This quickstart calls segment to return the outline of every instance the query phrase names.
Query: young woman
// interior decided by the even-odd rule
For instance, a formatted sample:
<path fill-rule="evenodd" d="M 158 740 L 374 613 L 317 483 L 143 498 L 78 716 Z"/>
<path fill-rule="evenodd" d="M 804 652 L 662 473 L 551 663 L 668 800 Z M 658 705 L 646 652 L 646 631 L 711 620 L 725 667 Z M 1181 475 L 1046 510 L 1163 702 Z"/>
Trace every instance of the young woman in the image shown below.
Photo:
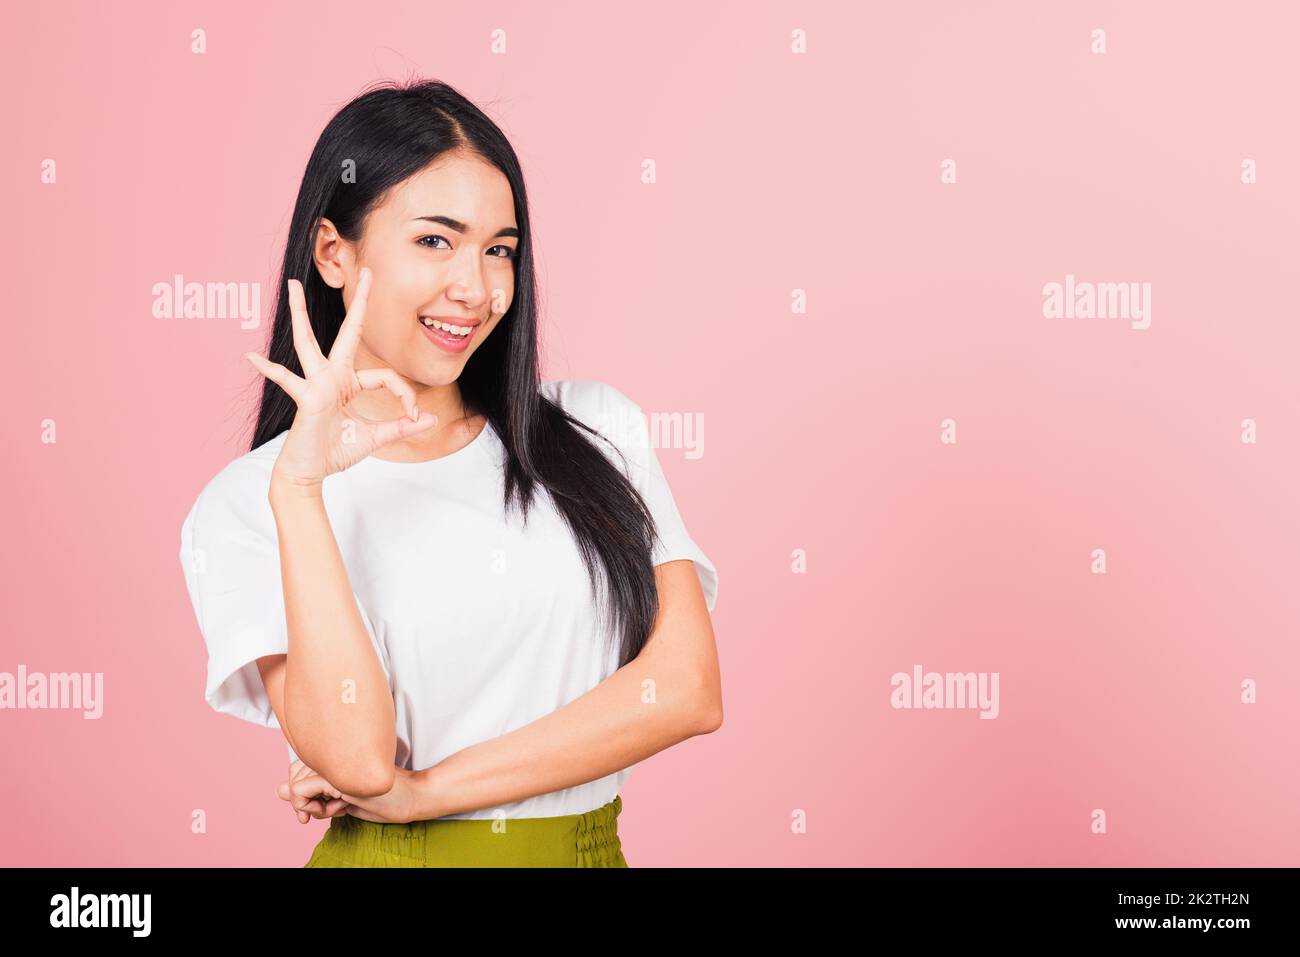
<path fill-rule="evenodd" d="M 450 86 L 430 83 L 378 86 L 349 103 L 328 123 L 310 157 L 291 222 L 268 355 L 246 354 L 265 379 L 251 448 L 206 483 L 183 524 L 180 559 L 209 655 L 206 699 L 215 710 L 284 731 L 292 760 L 290 781 L 277 789 L 303 820 L 330 817 L 330 825 L 306 866 L 627 866 L 616 825 L 630 765 L 722 723 L 720 680 L 710 615 L 717 596 L 717 569 L 688 534 L 658 462 L 640 407 L 614 387 L 595 381 L 540 381 L 532 239 L 524 181 L 516 155 L 497 125 Z"/>

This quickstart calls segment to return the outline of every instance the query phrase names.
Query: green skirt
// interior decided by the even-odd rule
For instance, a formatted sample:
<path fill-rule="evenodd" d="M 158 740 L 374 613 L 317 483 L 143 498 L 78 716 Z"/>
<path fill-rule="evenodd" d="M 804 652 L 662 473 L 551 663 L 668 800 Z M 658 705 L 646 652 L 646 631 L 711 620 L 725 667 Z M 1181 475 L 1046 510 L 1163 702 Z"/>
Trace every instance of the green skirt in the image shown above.
<path fill-rule="evenodd" d="M 329 826 L 305 867 L 627 867 L 617 829 L 617 818 L 621 810 L 621 796 L 616 796 L 609 804 L 582 814 L 535 818 L 461 819 L 436 819 L 404 823 L 377 823 L 346 814 L 331 819 Z"/>

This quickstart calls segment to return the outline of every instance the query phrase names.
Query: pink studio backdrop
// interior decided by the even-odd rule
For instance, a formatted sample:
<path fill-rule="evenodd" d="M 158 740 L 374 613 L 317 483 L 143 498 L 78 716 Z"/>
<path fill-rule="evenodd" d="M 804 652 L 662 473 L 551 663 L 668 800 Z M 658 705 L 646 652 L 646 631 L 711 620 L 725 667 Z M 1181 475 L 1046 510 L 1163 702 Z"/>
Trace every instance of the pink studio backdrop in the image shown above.
<path fill-rule="evenodd" d="M 206 656 L 178 565 L 180 523 L 203 482 L 245 447 L 254 376 L 240 353 L 263 345 L 289 215 L 309 149 L 332 113 L 374 80 L 418 75 L 451 81 L 503 125 L 525 164 L 539 245 L 546 377 L 607 380 L 649 410 L 696 414 L 706 425 L 702 457 L 658 449 L 689 530 L 720 569 L 717 633 L 725 694 L 725 725 L 643 762 L 627 784 L 620 827 L 630 865 L 1295 865 L 1300 863 L 1300 718 L 1297 313 L 1300 139 L 1294 119 L 1299 18 L 1290 4 L 657 4 L 139 3 L 46 3 L 14 7 L 3 32 L 9 285 L 3 485 L 3 671 L 104 673 L 104 712 L 0 710 L 0 854 L 9 865 L 302 865 L 326 825 L 300 825 L 272 790 L 287 768 L 280 734 L 213 713 L 203 701 Z M 261 283 L 263 323 L 153 318 L 151 288 L 179 273 L 189 281 Z M 1000 713 L 891 707 L 891 675 L 924 671 L 998 673 Z M 1044 316 L 1044 286 L 1072 281 L 1150 283 L 1150 324 Z M 206 30 L 207 53 L 191 53 L 193 29 Z M 45 159 L 57 161 L 57 182 L 40 182 Z M 640 182 L 645 158 L 656 161 L 657 182 Z"/>

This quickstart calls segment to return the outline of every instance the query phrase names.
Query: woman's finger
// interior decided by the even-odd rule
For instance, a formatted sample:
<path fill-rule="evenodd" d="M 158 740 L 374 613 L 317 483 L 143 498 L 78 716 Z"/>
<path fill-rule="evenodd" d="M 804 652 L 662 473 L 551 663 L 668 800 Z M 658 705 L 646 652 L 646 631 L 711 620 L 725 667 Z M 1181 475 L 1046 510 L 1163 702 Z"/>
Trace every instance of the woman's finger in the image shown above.
<path fill-rule="evenodd" d="M 438 420 L 437 416 L 426 411 L 420 410 L 418 419 L 414 420 L 404 417 L 377 424 L 372 427 L 372 435 L 374 447 L 378 448 L 397 440 L 426 431 L 436 425 Z"/>
<path fill-rule="evenodd" d="M 312 812 L 311 804 L 319 798 L 322 808 L 328 797 L 339 798 L 344 797 L 337 789 L 324 778 L 319 775 L 312 775 L 295 781 L 290 784 L 290 788 L 293 795 L 292 803 L 297 811 Z"/>
<path fill-rule="evenodd" d="M 288 280 L 288 298 L 294 346 L 304 372 L 309 377 L 327 365 L 327 360 L 321 351 L 311 326 L 307 311 L 304 290 L 300 280 Z"/>
<path fill-rule="evenodd" d="M 304 823 L 311 818 L 322 819 L 338 815 L 348 802 L 342 797 L 329 797 L 327 792 L 323 792 L 313 799 L 308 809 L 308 814 L 299 811 L 300 818 Z M 306 768 L 307 773 L 314 774 L 311 769 Z M 335 790 L 335 794 L 341 793 Z"/>
<path fill-rule="evenodd" d="M 291 807 L 300 823 L 306 823 L 311 817 L 304 811 L 299 809 L 293 805 L 294 795 L 291 789 L 291 784 L 291 780 L 279 783 L 276 788 L 276 793 L 277 797 L 291 803 Z"/>
<path fill-rule="evenodd" d="M 319 776 L 299 759 L 290 765 L 291 776 L 289 780 L 277 785 L 276 793 L 278 797 L 291 803 L 295 814 L 300 823 L 306 823 L 313 818 L 319 819 L 336 816 L 344 812 L 347 801 L 340 797 L 326 797 L 330 790 L 326 787 L 322 792 L 310 797 L 295 791 L 294 784 L 311 775 L 328 785 L 324 778 Z"/>
<path fill-rule="evenodd" d="M 283 366 L 267 359 L 255 352 L 248 352 L 243 355 L 255 368 L 267 378 L 278 385 L 297 403 L 302 395 L 302 390 L 306 384 L 304 380 Z"/>
<path fill-rule="evenodd" d="M 304 823 L 312 819 L 322 820 L 336 816 L 342 813 L 348 802 L 341 799 L 331 799 L 323 805 L 314 801 L 308 810 L 296 812 L 300 821 Z"/>
<path fill-rule="evenodd" d="M 295 772 L 291 767 L 291 774 L 288 779 L 277 784 L 276 789 L 276 794 L 281 800 L 292 801 L 294 796 L 292 789 L 292 785 L 298 780 L 307 775 L 314 774 L 312 770 L 301 764 Z"/>
<path fill-rule="evenodd" d="M 313 819 L 321 819 L 324 806 L 323 800 L 314 799 L 302 809 L 295 811 L 300 821 L 304 823 L 308 820 Z"/>
<path fill-rule="evenodd" d="M 329 354 L 329 361 L 350 368 L 359 342 L 364 321 L 367 301 L 372 279 L 371 269 L 363 267 L 360 272 L 356 291 Z"/>
<path fill-rule="evenodd" d="M 321 795 L 327 795 L 338 798 L 343 796 L 328 780 L 318 774 L 313 774 L 292 781 L 289 786 L 295 802 L 309 800 Z"/>
<path fill-rule="evenodd" d="M 325 805 L 321 813 L 311 815 L 319 819 L 324 819 L 337 816 L 343 814 L 348 803 L 345 799 L 331 799 Z"/>
<path fill-rule="evenodd" d="M 413 421 L 418 420 L 419 414 L 414 391 L 406 381 L 391 368 L 372 368 L 355 371 L 355 374 L 363 389 L 386 388 L 401 400 L 408 417 Z"/>

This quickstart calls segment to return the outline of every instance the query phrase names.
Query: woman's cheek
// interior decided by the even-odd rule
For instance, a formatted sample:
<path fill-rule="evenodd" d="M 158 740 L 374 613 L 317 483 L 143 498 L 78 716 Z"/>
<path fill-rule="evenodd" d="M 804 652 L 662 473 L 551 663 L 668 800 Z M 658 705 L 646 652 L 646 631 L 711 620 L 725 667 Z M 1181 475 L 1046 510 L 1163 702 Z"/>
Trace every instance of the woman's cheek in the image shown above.
<path fill-rule="evenodd" d="M 494 290 L 492 305 L 492 312 L 497 315 L 503 315 L 509 308 L 512 302 L 513 296 L 513 289 L 509 287 L 500 287 Z"/>

